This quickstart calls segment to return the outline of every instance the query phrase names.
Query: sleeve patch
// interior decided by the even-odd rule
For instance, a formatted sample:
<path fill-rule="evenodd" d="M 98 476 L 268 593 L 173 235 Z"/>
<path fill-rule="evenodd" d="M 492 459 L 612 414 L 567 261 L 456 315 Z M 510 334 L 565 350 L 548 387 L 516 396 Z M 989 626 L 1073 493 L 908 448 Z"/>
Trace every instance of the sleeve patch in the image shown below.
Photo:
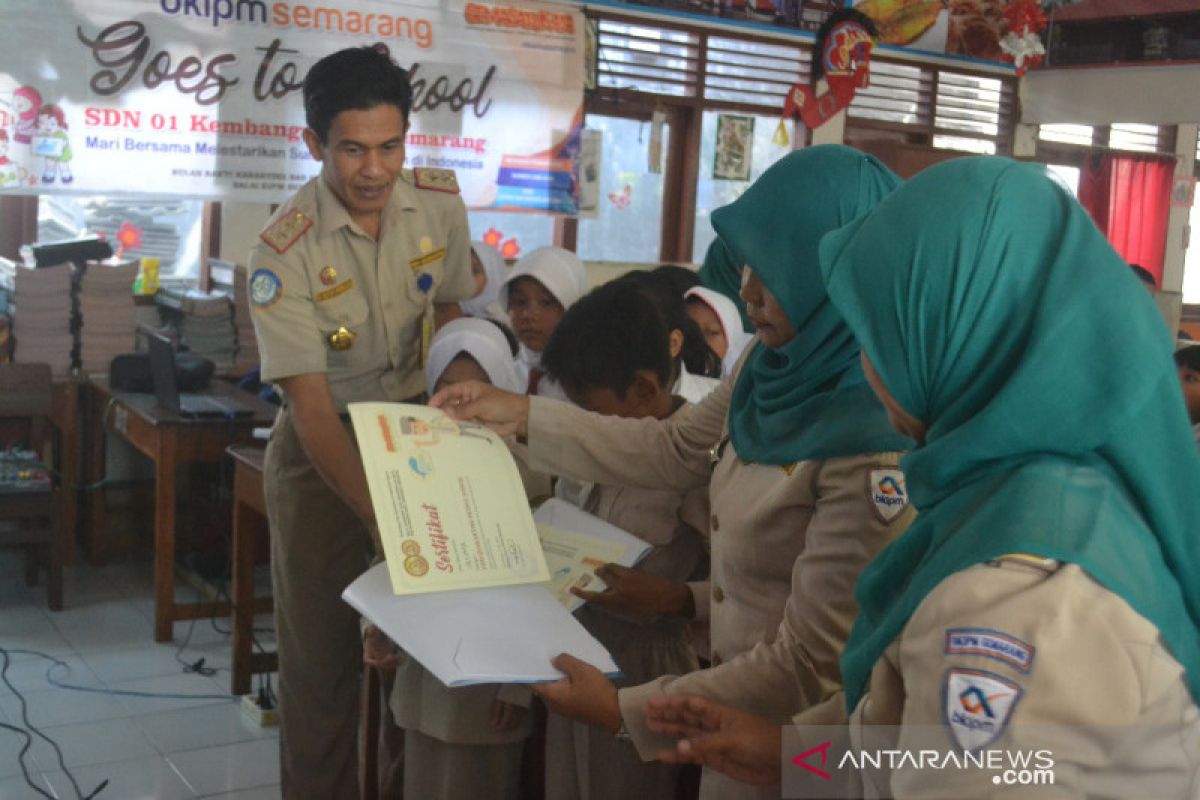
<path fill-rule="evenodd" d="M 1000 631 L 984 628 L 955 628 L 946 630 L 944 654 L 948 656 L 957 655 L 976 655 L 991 658 L 1002 662 L 1024 673 L 1031 671 L 1036 651 L 1035 647 L 1016 637 Z"/>
<path fill-rule="evenodd" d="M 260 308 L 266 308 L 274 304 L 282 294 L 282 282 L 278 275 L 266 268 L 255 270 L 249 280 L 249 291 L 250 299 L 253 305 Z"/>
<path fill-rule="evenodd" d="M 877 517 L 885 524 L 889 524 L 903 512 L 909 503 L 904 474 L 899 468 L 872 468 L 868 473 L 867 496 Z"/>
<path fill-rule="evenodd" d="M 414 184 L 419 188 L 455 194 L 461 193 L 454 170 L 432 168 L 414 168 Z"/>
<path fill-rule="evenodd" d="M 295 210 L 282 217 L 260 234 L 260 238 L 274 249 L 279 255 L 285 253 L 311 226 L 313 221 L 299 210 Z"/>
<path fill-rule="evenodd" d="M 1014 681 L 987 671 L 953 668 L 946 671 L 943 681 L 943 719 L 953 743 L 964 751 L 971 752 L 985 748 L 1003 734 L 1023 693 L 1022 687 Z"/>

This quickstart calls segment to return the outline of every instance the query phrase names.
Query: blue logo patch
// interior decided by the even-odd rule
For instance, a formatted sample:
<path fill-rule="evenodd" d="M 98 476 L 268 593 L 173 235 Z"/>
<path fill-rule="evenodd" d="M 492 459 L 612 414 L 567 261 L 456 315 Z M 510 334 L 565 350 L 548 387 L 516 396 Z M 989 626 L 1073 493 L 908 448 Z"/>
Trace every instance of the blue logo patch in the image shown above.
<path fill-rule="evenodd" d="M 978 655 L 997 660 L 1007 664 L 1024 673 L 1030 673 L 1036 652 L 1035 647 L 1013 636 L 1002 632 L 984 628 L 958 628 L 946 630 L 945 655 Z"/>

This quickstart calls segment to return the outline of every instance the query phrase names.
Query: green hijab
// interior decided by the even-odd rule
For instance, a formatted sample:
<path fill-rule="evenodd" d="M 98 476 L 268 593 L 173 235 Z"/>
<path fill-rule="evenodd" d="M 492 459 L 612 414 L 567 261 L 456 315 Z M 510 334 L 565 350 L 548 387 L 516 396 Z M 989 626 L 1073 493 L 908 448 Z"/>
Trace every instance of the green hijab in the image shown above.
<path fill-rule="evenodd" d="M 860 611 L 841 661 L 848 708 L 856 707 L 875 664 L 929 592 L 951 574 L 1008 553 L 1029 553 L 1077 564 L 1154 625 L 1187 674 L 1192 696 L 1200 701 L 1200 465 L 1172 360 L 1169 334 L 1152 300 L 1071 195 L 1039 166 L 986 156 L 960 159 L 927 169 L 882 203 L 874 214 L 824 238 L 820 255 L 830 297 L 846 318 L 890 392 L 905 410 L 928 425 L 927 441 L 902 459 L 910 500 L 919 511 L 915 523 L 866 568 L 855 587 Z"/>
<path fill-rule="evenodd" d="M 718 292 L 727 297 L 733 302 L 739 313 L 745 332 L 753 332 L 754 328 L 747 315 L 744 301 L 740 298 L 741 268 L 734 261 L 726 246 L 718 235 L 711 243 L 705 255 L 703 263 L 698 272 L 698 276 L 705 287 Z"/>
<path fill-rule="evenodd" d="M 744 363 L 732 394 L 729 416 L 730 439 L 739 458 L 758 463 L 787 465 L 802 460 L 908 449 L 913 443 L 890 428 L 884 409 L 866 383 L 859 362 L 859 346 L 841 316 L 829 302 L 820 273 L 817 249 L 822 236 L 871 210 L 898 185 L 899 179 L 875 158 L 841 145 L 819 145 L 790 153 L 767 170 L 736 202 L 712 212 L 712 224 L 737 264 L 748 264 L 779 302 L 797 333 L 784 346 L 772 349 L 756 344 Z"/>

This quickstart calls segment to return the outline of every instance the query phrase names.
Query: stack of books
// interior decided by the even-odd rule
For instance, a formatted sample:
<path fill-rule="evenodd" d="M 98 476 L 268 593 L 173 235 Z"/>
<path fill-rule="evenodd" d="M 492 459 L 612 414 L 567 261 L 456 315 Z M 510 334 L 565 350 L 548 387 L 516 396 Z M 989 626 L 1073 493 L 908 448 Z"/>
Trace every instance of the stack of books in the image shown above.
<path fill-rule="evenodd" d="M 69 264 L 33 269 L 5 260 L 0 269 L 0 283 L 7 298 L 7 309 L 0 308 L 12 321 L 13 361 L 28 363 L 48 363 L 56 376 L 68 375 L 74 365 L 76 346 L 73 322 L 74 310 L 72 285 L 75 268 Z"/>
<path fill-rule="evenodd" d="M 236 347 L 236 337 L 230 298 L 222 293 L 207 293 L 194 289 L 185 291 L 163 287 L 158 291 L 157 300 L 164 320 L 178 331 L 178 337 L 181 348 L 212 361 L 218 374 L 231 374 L 234 370 L 234 358 Z"/>
<path fill-rule="evenodd" d="M 136 347 L 136 334 L 138 319 L 132 288 L 138 273 L 138 262 L 134 260 L 119 261 L 106 260 L 102 261 L 88 261 L 79 285 L 80 345 L 80 368 L 84 374 L 107 375 L 113 358 L 117 355 L 134 351 Z"/>
<path fill-rule="evenodd" d="M 250 312 L 247 282 L 247 269 L 243 265 L 211 257 L 208 261 L 209 276 L 213 290 L 225 293 L 231 297 L 233 302 L 233 320 L 236 333 L 236 350 L 234 358 L 233 373 L 240 377 L 258 368 L 260 363 L 257 340 Z"/>

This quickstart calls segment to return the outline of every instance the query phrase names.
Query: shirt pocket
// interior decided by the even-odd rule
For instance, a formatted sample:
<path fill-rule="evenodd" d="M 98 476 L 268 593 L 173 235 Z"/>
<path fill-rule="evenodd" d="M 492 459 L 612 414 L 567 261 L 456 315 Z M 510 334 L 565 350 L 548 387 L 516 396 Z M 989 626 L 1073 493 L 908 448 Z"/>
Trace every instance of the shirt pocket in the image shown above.
<path fill-rule="evenodd" d="M 366 322 L 369 314 L 369 307 L 361 286 L 352 278 L 348 278 L 343 282 L 331 287 L 320 286 L 313 294 L 317 320 L 323 334 L 327 335 L 336 331 L 342 326 L 355 333 Z"/>

